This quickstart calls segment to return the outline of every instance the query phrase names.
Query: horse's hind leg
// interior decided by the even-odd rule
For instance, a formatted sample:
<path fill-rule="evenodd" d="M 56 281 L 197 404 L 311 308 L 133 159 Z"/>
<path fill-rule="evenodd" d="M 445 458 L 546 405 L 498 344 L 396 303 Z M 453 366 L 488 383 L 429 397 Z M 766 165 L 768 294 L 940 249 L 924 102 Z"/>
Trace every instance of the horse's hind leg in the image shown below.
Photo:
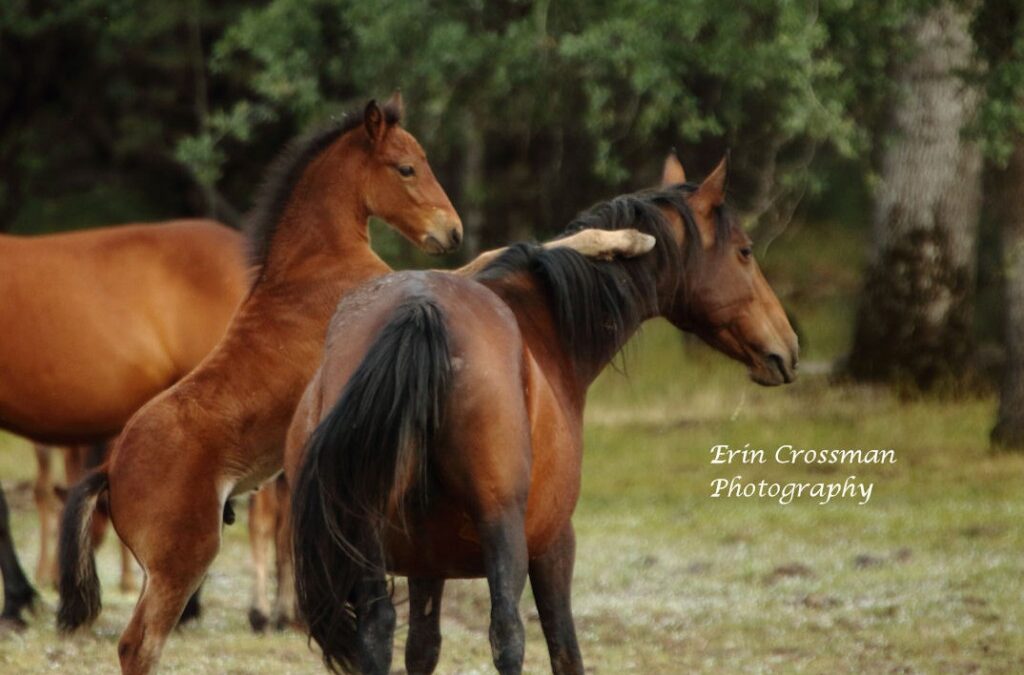
<path fill-rule="evenodd" d="M 151 672 L 155 667 L 166 639 L 177 623 L 192 595 L 196 593 L 219 548 L 223 508 L 212 482 L 205 484 L 184 472 L 166 476 L 162 490 L 153 490 L 148 476 L 139 476 L 132 471 L 137 467 L 115 465 L 111 469 L 109 497 L 113 522 L 117 532 L 134 553 L 145 573 L 143 590 L 129 623 L 121 637 L 118 648 L 122 671 L 126 675 L 140 675 Z M 135 498 L 141 490 L 149 499 Z"/>
<path fill-rule="evenodd" d="M 575 554 L 575 537 L 572 524 L 568 524 L 544 555 L 529 561 L 529 577 L 540 619 L 548 647 L 553 675 L 580 675 L 584 672 L 571 609 L 571 587 Z"/>
<path fill-rule="evenodd" d="M 509 505 L 497 519 L 480 521 L 478 525 L 491 600 L 490 628 L 489 634 L 494 664 L 501 675 L 521 673 L 523 664 L 525 645 L 525 634 L 518 607 L 527 576 L 528 558 L 524 524 L 524 509 L 522 505 Z"/>
<path fill-rule="evenodd" d="M 253 565 L 254 579 L 252 601 L 248 616 L 251 628 L 257 633 L 265 630 L 269 619 L 270 609 L 267 588 L 267 571 L 268 563 L 267 554 L 275 523 L 275 494 L 273 485 L 266 485 L 250 497 L 249 520 L 249 536 Z"/>
<path fill-rule="evenodd" d="M 118 651 L 123 675 L 143 675 L 154 670 L 167 637 L 175 626 L 182 611 L 193 590 L 197 587 L 197 579 L 186 579 L 177 574 L 168 574 L 162 571 L 154 571 L 147 574 L 141 597 L 135 608 L 131 621 L 119 640 Z"/>
<path fill-rule="evenodd" d="M 217 551 L 217 541 L 204 536 L 205 541 L 197 542 L 191 537 L 184 538 L 178 533 L 167 532 L 163 535 L 169 538 L 177 536 L 177 551 L 173 554 L 160 553 L 152 559 L 143 552 L 139 557 L 146 572 L 142 593 L 133 613 L 131 621 L 121 637 L 118 648 L 122 671 L 126 675 L 142 675 L 154 669 L 166 639 L 179 620 L 186 605 L 202 580 Z"/>
<path fill-rule="evenodd" d="M 412 675 L 428 675 L 434 671 L 439 659 L 442 638 L 440 631 L 440 610 L 444 586 L 444 579 L 409 578 L 409 630 L 405 654 L 406 669 Z"/>
<path fill-rule="evenodd" d="M 24 624 L 21 614 L 21 610 L 32 605 L 36 597 L 36 592 L 26 577 L 17 557 L 11 532 L 9 512 L 2 487 L 0 487 L 0 572 L 3 576 L 4 596 L 3 610 L 0 614 L 0 622 L 7 621 L 19 626 Z"/>
<path fill-rule="evenodd" d="M 277 582 L 276 596 L 271 620 L 276 630 L 282 630 L 295 623 L 295 613 L 296 603 L 290 503 L 290 491 L 283 473 L 270 488 L 275 490 L 277 508 L 275 528 L 275 539 Z"/>
<path fill-rule="evenodd" d="M 359 671 L 365 675 L 386 675 L 390 672 L 396 616 L 379 554 L 370 553 L 366 556 L 372 568 L 353 590 L 353 597 L 357 619 L 358 659 Z"/>
<path fill-rule="evenodd" d="M 130 550 L 123 542 L 119 542 L 121 555 L 121 566 L 120 589 L 123 592 L 132 592 L 138 590 L 137 582 L 135 578 L 134 559 Z"/>

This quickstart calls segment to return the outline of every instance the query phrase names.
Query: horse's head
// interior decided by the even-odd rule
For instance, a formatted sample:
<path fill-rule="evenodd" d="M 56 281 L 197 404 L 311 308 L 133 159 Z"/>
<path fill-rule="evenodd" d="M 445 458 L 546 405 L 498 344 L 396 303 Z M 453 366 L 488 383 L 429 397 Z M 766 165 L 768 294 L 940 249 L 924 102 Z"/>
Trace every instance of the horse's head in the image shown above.
<path fill-rule="evenodd" d="M 686 201 L 701 241 L 697 264 L 687 265 L 685 283 L 681 284 L 674 300 L 665 311 L 666 317 L 680 328 L 695 333 L 713 347 L 748 366 L 751 378 L 759 384 L 770 386 L 793 382 L 798 356 L 798 340 L 777 297 L 767 282 L 754 257 L 750 237 L 736 225 L 724 203 L 727 161 L 723 160 L 699 186 L 686 193 Z M 685 182 L 685 172 L 673 154 L 666 162 L 662 183 L 667 186 Z"/>
<path fill-rule="evenodd" d="M 447 195 L 434 176 L 423 149 L 414 137 L 400 126 L 403 102 L 397 92 L 383 107 L 371 100 L 366 107 L 363 120 L 364 129 L 369 145 L 364 175 L 364 191 L 367 209 L 370 213 L 388 222 L 419 247 L 435 255 L 456 249 L 462 241 L 462 223 Z"/>

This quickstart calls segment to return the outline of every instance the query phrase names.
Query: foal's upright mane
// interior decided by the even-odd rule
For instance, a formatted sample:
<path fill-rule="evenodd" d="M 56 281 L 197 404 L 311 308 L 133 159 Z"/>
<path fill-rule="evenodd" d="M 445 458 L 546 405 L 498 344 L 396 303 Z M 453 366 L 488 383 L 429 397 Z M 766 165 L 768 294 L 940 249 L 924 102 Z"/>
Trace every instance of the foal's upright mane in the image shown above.
<path fill-rule="evenodd" d="M 244 228 L 250 243 L 250 263 L 261 269 L 265 265 L 280 220 L 295 188 L 307 167 L 335 141 L 348 132 L 362 125 L 364 121 L 364 109 L 357 109 L 343 115 L 340 119 L 293 140 L 276 156 L 267 169 L 251 210 L 246 218 Z M 389 103 L 381 107 L 388 126 L 401 122 L 399 111 Z"/>
<path fill-rule="evenodd" d="M 587 228 L 610 230 L 633 228 L 656 237 L 656 244 L 653 253 L 627 260 L 601 261 L 588 258 L 570 248 L 547 248 L 527 243 L 513 245 L 474 277 L 482 283 L 495 282 L 516 273 L 528 273 L 540 281 L 549 299 L 559 333 L 577 363 L 597 363 L 608 360 L 645 319 L 657 313 L 659 286 L 666 278 L 684 286 L 667 290 L 687 293 L 684 271 L 693 271 L 704 256 L 701 236 L 693 213 L 685 198 L 699 187 L 689 183 L 667 189 L 651 190 L 620 196 L 593 206 L 570 223 L 565 234 Z M 733 224 L 721 208 L 715 210 L 716 245 L 728 240 Z M 669 221 L 662 212 L 663 207 L 675 209 L 685 228 L 683 248 L 677 244 Z"/>

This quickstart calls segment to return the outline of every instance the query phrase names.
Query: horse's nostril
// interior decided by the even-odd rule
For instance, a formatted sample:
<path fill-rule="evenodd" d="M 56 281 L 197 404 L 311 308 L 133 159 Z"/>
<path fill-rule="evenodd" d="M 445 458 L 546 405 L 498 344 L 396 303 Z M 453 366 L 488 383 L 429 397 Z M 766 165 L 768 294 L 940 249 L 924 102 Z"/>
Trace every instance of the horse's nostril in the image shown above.
<path fill-rule="evenodd" d="M 458 246 L 461 242 L 462 238 L 462 232 L 457 228 L 452 228 L 450 232 L 450 237 L 451 241 L 454 246 Z"/>

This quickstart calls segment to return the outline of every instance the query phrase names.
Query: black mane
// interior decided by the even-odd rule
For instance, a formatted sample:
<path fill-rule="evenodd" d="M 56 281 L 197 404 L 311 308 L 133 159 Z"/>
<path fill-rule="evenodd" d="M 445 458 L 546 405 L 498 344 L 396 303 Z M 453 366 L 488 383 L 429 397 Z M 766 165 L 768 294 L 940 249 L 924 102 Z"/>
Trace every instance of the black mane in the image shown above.
<path fill-rule="evenodd" d="M 266 261 L 279 222 L 291 196 L 306 167 L 338 138 L 363 124 L 364 110 L 361 109 L 344 115 L 340 119 L 292 141 L 278 155 L 268 167 L 253 206 L 246 218 L 244 228 L 250 243 L 250 262 L 261 269 Z M 391 125 L 400 122 L 400 116 L 397 110 L 385 104 L 382 108 L 387 124 Z"/>
<path fill-rule="evenodd" d="M 682 270 L 695 270 L 703 255 L 701 236 L 685 196 L 696 190 L 697 185 L 686 184 L 663 190 L 648 190 L 618 197 L 596 205 L 580 215 L 567 227 L 566 234 L 588 228 L 610 230 L 633 228 L 656 237 L 656 244 L 652 253 L 632 259 L 606 262 L 589 259 L 569 247 L 546 249 L 536 244 L 515 244 L 475 276 L 481 282 L 496 281 L 513 273 L 526 271 L 541 280 L 549 297 L 559 333 L 578 363 L 592 364 L 607 361 L 644 319 L 657 313 L 659 282 L 664 278 L 673 278 L 684 284 Z M 669 222 L 660 209 L 663 205 L 675 209 L 680 215 L 686 229 L 683 250 L 676 244 Z M 716 245 L 728 240 L 732 223 L 719 208 L 716 217 Z M 669 290 L 686 293 L 687 288 Z"/>

